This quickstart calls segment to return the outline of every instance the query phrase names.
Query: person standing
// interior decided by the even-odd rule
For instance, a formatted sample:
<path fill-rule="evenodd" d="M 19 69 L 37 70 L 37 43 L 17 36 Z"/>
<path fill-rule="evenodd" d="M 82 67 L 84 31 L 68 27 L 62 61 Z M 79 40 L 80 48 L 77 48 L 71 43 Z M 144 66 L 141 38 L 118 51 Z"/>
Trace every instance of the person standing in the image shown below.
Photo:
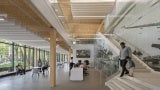
<path fill-rule="evenodd" d="M 40 58 L 38 61 L 39 72 L 40 71 L 41 73 L 42 66 L 42 62 Z"/>
<path fill-rule="evenodd" d="M 129 72 L 126 67 L 127 62 L 126 58 L 128 55 L 131 59 L 132 55 L 132 52 L 130 48 L 124 45 L 126 44 L 123 42 L 120 43 L 121 48 L 119 57 L 120 63 L 121 68 L 122 66 L 122 71 L 120 77 L 123 77 L 124 74 L 128 74 Z"/>

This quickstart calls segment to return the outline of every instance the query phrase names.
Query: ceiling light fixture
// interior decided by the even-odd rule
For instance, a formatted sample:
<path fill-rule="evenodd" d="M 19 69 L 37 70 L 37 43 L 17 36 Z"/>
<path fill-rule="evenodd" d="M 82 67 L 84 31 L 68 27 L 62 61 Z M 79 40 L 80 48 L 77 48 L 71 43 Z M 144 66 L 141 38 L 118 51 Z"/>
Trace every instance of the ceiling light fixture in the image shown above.
<path fill-rule="evenodd" d="M 73 44 L 76 44 L 76 41 L 73 41 Z"/>
<path fill-rule="evenodd" d="M 75 18 L 105 18 L 107 16 L 72 16 Z"/>
<path fill-rule="evenodd" d="M 0 18 L 0 21 L 4 21 L 5 19 L 4 18 Z"/>
<path fill-rule="evenodd" d="M 57 16 L 60 18 L 64 18 L 64 16 Z"/>
<path fill-rule="evenodd" d="M 4 21 L 7 17 L 7 14 L 0 14 L 0 21 Z"/>
<path fill-rule="evenodd" d="M 103 39 L 101 38 L 77 38 L 75 39 L 83 40 L 88 39 L 86 40 L 92 39 L 90 40 L 94 39 L 92 40 L 97 39 Z"/>
<path fill-rule="evenodd" d="M 50 3 L 58 3 L 58 1 L 56 0 L 49 0 Z"/>

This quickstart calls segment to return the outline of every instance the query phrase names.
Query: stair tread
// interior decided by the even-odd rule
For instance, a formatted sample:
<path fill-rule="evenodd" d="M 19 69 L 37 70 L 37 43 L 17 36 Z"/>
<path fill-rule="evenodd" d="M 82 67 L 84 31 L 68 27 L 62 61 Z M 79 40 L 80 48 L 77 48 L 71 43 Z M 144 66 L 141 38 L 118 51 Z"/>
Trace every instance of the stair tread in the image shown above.
<path fill-rule="evenodd" d="M 137 68 L 133 70 L 135 71 L 133 72 L 150 72 L 150 70 L 146 69 Z"/>
<path fill-rule="evenodd" d="M 118 79 L 114 79 L 115 82 L 121 86 L 126 90 L 132 90 L 132 88 L 120 81 Z"/>
<path fill-rule="evenodd" d="M 134 75 L 134 77 L 138 79 L 146 82 L 152 84 L 159 86 L 160 86 L 160 74 L 159 73 L 155 74 L 157 73 L 151 73 L 151 72 L 144 74 L 146 73 L 139 72 L 135 72 Z"/>
<path fill-rule="evenodd" d="M 140 80 L 150 84 L 155 85 L 160 87 L 160 79 L 158 78 L 145 78 L 141 79 L 143 78 L 137 78 Z"/>
<path fill-rule="evenodd" d="M 124 78 L 123 80 L 124 80 L 136 86 L 137 87 L 138 87 L 143 90 L 152 90 L 142 85 L 128 79 Z"/>
<path fill-rule="evenodd" d="M 131 88 L 133 90 L 144 90 L 142 89 L 141 89 L 135 85 L 132 84 L 124 80 L 124 78 L 119 78 L 119 77 L 116 79 L 123 83 L 127 86 Z"/>
<path fill-rule="evenodd" d="M 116 85 L 111 82 L 107 83 L 112 87 L 113 90 L 120 90 Z"/>
<path fill-rule="evenodd" d="M 160 86 L 160 82 L 159 84 L 160 80 L 159 77 L 153 77 L 158 75 L 156 75 L 147 73 L 148 74 L 144 74 L 143 72 L 143 75 L 139 74 L 138 75 L 140 76 L 137 76 L 137 72 L 135 75 L 135 78 L 130 77 L 126 77 L 127 79 L 132 80 L 137 83 L 147 87 L 151 89 L 155 88 L 153 89 L 155 90 L 159 90 Z M 153 75 L 153 76 L 152 77 L 152 75 Z M 144 76 L 144 77 L 143 78 L 143 76 Z"/>

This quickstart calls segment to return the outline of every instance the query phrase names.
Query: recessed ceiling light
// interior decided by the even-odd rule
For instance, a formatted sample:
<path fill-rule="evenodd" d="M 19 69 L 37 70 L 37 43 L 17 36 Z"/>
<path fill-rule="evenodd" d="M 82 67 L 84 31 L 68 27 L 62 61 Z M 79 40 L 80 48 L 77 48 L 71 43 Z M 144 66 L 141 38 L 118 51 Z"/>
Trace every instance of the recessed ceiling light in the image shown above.
<path fill-rule="evenodd" d="M 59 1 L 55 0 L 49 0 L 50 3 L 57 3 Z"/>
<path fill-rule="evenodd" d="M 76 44 L 76 41 L 73 41 L 73 44 Z"/>
<path fill-rule="evenodd" d="M 0 18 L 0 21 L 4 21 L 5 19 L 4 18 Z"/>

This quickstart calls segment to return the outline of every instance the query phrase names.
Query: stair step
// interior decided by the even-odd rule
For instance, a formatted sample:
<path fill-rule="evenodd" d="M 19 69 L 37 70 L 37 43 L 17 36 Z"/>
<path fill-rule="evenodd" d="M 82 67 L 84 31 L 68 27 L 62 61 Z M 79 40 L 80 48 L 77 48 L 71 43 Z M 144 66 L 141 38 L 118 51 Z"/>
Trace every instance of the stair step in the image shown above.
<path fill-rule="evenodd" d="M 149 72 L 151 71 L 146 69 L 142 69 L 138 68 L 140 69 L 135 69 L 134 72 Z"/>
<path fill-rule="evenodd" d="M 145 81 L 135 78 L 130 77 L 126 77 L 126 78 L 135 82 L 138 84 L 140 84 L 149 88 L 153 90 L 160 90 L 160 86 L 157 85 L 157 87 L 154 83 L 153 85 L 153 81 L 147 81 L 149 80 Z M 146 73 L 146 75 L 147 75 L 147 74 Z M 158 79 L 158 81 L 159 81 L 159 80 Z"/>
<path fill-rule="evenodd" d="M 111 89 L 109 90 L 120 90 L 120 88 L 119 88 L 114 84 L 111 82 L 109 82 L 107 86 Z"/>
<path fill-rule="evenodd" d="M 123 78 L 124 81 L 125 79 L 125 81 L 130 83 L 130 84 L 134 85 L 139 88 L 143 90 L 151 90 L 151 89 L 146 87 L 146 86 L 139 84 L 126 78 Z"/>
<path fill-rule="evenodd" d="M 124 88 L 124 89 L 121 90 L 134 90 L 132 88 L 122 82 L 117 79 L 113 80 L 120 85 L 120 86 Z"/>
<path fill-rule="evenodd" d="M 126 87 L 124 87 L 114 79 L 113 78 L 112 83 L 121 90 L 128 90 L 124 88 Z"/>
<path fill-rule="evenodd" d="M 134 59 L 133 61 L 136 63 L 139 63 L 139 61 Z"/>
<path fill-rule="evenodd" d="M 146 67 L 140 66 L 136 66 L 135 69 L 146 69 Z"/>
<path fill-rule="evenodd" d="M 144 90 L 142 89 L 141 89 L 138 87 L 126 81 L 122 78 L 117 77 L 117 79 L 123 83 L 127 86 L 131 88 L 133 89 L 131 90 Z"/>

